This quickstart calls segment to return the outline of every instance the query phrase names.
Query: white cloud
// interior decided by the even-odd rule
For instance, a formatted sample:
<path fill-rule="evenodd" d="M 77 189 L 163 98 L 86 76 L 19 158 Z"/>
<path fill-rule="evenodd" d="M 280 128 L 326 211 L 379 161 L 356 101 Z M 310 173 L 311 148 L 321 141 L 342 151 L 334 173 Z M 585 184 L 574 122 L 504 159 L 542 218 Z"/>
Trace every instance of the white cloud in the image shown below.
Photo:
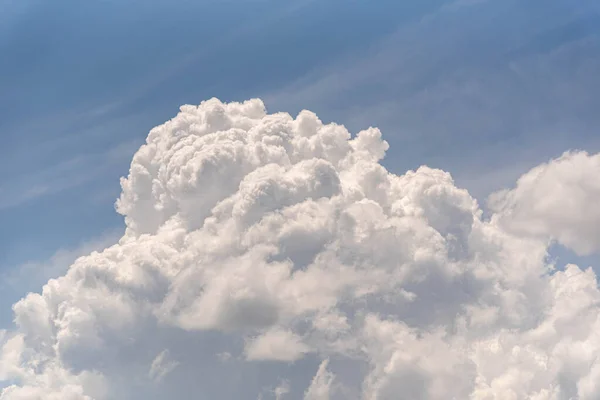
<path fill-rule="evenodd" d="M 150 368 L 149 375 L 150 379 L 156 381 L 160 381 L 167 375 L 171 372 L 178 366 L 178 362 L 169 360 L 170 355 L 169 351 L 165 349 L 157 355 L 152 363 Z"/>
<path fill-rule="evenodd" d="M 289 331 L 285 331 L 280 329 L 271 330 L 252 340 L 246 347 L 246 355 L 248 360 L 271 360 L 289 362 L 295 361 L 303 357 L 309 350 L 308 346 L 302 343 L 301 338 Z"/>
<path fill-rule="evenodd" d="M 289 384 L 287 381 L 283 381 L 279 386 L 275 388 L 273 392 L 275 395 L 276 400 L 280 400 L 284 398 L 290 391 Z"/>
<path fill-rule="evenodd" d="M 526 174 L 490 220 L 483 219 L 478 203 L 464 190 L 456 187 L 450 174 L 426 166 L 397 177 L 379 164 L 388 147 L 377 128 L 351 135 L 342 125 L 324 124 L 307 110 L 294 119 L 289 114 L 267 114 L 261 100 L 224 104 L 214 98 L 197 106 L 183 106 L 178 116 L 150 132 L 146 144 L 135 154 L 116 209 L 125 217 L 126 233 L 115 245 L 75 260 L 66 273 L 14 305 L 16 329 L 3 335 L 0 362 L 0 377 L 11 385 L 0 393 L 0 399 L 111 399 L 208 398 L 231 399 L 263 397 L 321 399 L 353 398 L 374 399 L 597 399 L 600 395 L 597 379 L 600 374 L 600 296 L 594 272 L 571 265 L 552 275 L 546 261 L 553 206 L 533 217 L 551 219 L 548 230 L 524 232 L 509 224 L 506 209 L 522 210 L 540 200 L 560 206 L 564 192 L 522 188 L 530 180 Z M 595 175 L 579 171 L 596 156 L 578 155 L 578 162 L 559 163 L 558 173 L 548 165 L 539 168 L 560 174 L 562 184 L 578 192 L 577 204 L 587 211 L 596 199 L 586 194 Z M 580 234 L 558 239 L 576 248 L 595 249 L 584 224 Z M 576 213 L 565 213 L 562 228 L 589 223 Z M 160 384 L 148 385 L 166 375 Z"/>
<path fill-rule="evenodd" d="M 492 194 L 490 201 L 491 208 L 497 213 L 496 218 L 503 227 L 517 232 L 552 239 L 582 255 L 587 255 L 600 251 L 600 208 L 597 203 L 600 196 L 600 154 L 591 155 L 585 152 L 567 152 L 558 158 L 534 168 L 519 179 L 515 188 Z"/>
<path fill-rule="evenodd" d="M 317 372 L 314 377 L 310 385 L 305 394 L 304 399 L 307 400 L 329 400 L 335 376 L 327 369 L 329 360 L 324 360 L 320 365 Z"/>

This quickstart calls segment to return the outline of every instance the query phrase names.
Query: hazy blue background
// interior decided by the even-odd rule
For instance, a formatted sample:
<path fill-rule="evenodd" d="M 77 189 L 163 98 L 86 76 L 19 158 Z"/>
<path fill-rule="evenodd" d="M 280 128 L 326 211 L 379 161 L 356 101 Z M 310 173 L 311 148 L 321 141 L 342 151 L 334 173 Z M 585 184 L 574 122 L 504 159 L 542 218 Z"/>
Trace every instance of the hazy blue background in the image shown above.
<path fill-rule="evenodd" d="M 397 173 L 425 164 L 451 171 L 457 180 L 483 202 L 490 191 L 507 186 L 530 167 L 572 148 L 600 151 L 600 4 L 595 0 L 406 0 L 229 0 L 88 0 L 0 0 L 0 271 L 0 328 L 11 320 L 10 305 L 28 290 L 37 290 L 47 278 L 60 274 L 74 257 L 115 241 L 123 223 L 112 207 L 119 192 L 119 177 L 126 174 L 130 158 L 152 127 L 175 115 L 181 103 L 196 103 L 214 96 L 230 101 L 262 96 L 270 110 L 296 113 L 303 108 L 314 110 L 322 119 L 344 123 L 353 131 L 373 125 L 381 128 L 392 146 L 384 164 Z M 570 258 L 558 249 L 560 257 Z"/>

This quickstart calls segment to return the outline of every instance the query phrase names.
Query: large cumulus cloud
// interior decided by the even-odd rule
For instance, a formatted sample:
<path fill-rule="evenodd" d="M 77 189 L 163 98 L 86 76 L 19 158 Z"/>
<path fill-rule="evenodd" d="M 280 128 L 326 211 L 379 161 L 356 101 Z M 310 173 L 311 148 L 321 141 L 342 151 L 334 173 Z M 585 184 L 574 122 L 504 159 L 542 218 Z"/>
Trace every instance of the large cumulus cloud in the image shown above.
<path fill-rule="evenodd" d="M 304 110 L 295 118 L 283 113 L 268 115 L 261 100 L 224 104 L 214 98 L 197 106 L 184 106 L 175 118 L 153 129 L 133 159 L 116 206 L 125 219 L 126 232 L 116 245 L 77 260 L 63 277 L 49 281 L 40 293 L 32 293 L 14 305 L 16 328 L 1 335 L 0 378 L 6 382 L 0 399 L 162 399 L 356 399 L 591 400 L 600 398 L 600 296 L 594 271 L 569 265 L 556 271 L 547 263 L 547 246 L 553 239 L 584 254 L 598 251 L 598 156 L 571 152 L 525 174 L 514 189 L 494 195 L 494 216 L 484 219 L 479 204 L 444 171 L 423 167 L 400 176 L 390 173 L 380 163 L 388 147 L 377 128 L 351 135 L 342 125 L 324 124 L 312 113 Z"/>

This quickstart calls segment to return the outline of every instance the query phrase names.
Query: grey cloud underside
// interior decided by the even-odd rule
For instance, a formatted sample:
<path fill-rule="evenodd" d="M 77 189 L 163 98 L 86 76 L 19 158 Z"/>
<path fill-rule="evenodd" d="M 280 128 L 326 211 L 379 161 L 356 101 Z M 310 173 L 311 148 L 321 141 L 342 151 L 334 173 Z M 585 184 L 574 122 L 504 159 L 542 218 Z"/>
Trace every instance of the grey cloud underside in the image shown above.
<path fill-rule="evenodd" d="M 317 400 L 336 399 L 473 399 L 592 400 L 600 397 L 600 296 L 594 271 L 570 265 L 557 272 L 547 262 L 547 246 L 556 241 L 585 255 L 600 250 L 597 233 L 598 155 L 570 152 L 525 174 L 513 189 L 493 195 L 491 219 L 483 219 L 480 207 L 467 191 L 456 187 L 449 173 L 425 167 L 400 176 L 389 173 L 380 163 L 389 146 L 374 127 L 352 136 L 342 125 L 323 124 L 314 114 L 304 110 L 295 119 L 284 113 L 268 115 L 261 100 L 225 104 L 213 98 L 197 106 L 184 106 L 175 118 L 153 129 L 134 157 L 116 208 L 125 217 L 126 232 L 116 245 L 77 260 L 62 277 L 48 281 L 41 294 L 31 294 L 14 305 L 16 328 L 1 335 L 0 378 L 7 382 L 0 399 L 295 399 Z"/>

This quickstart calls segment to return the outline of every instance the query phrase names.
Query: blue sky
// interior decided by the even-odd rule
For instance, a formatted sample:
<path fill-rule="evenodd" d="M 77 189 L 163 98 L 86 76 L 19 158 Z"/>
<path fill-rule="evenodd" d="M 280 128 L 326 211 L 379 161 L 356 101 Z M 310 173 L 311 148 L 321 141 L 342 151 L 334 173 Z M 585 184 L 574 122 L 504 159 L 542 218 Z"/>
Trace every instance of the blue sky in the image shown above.
<path fill-rule="evenodd" d="M 492 191 L 512 184 L 523 171 L 570 148 L 600 151 L 600 6 L 593 0 L 452 0 L 388 1 L 308 0 L 152 1 L 0 0 L 0 133 L 3 142 L 0 157 L 0 271 L 4 277 L 2 303 L 9 304 L 65 268 L 72 257 L 111 242 L 124 224 L 112 206 L 119 192 L 119 177 L 126 175 L 130 158 L 152 127 L 175 115 L 180 104 L 195 103 L 214 96 L 226 101 L 262 97 L 271 111 L 297 112 L 306 107 L 324 119 L 344 123 L 353 131 L 373 125 L 381 128 L 392 147 L 384 164 L 396 173 L 425 164 L 447 170 L 482 201 Z M 10 320 L 10 306 L 0 310 L 0 323 Z"/>

